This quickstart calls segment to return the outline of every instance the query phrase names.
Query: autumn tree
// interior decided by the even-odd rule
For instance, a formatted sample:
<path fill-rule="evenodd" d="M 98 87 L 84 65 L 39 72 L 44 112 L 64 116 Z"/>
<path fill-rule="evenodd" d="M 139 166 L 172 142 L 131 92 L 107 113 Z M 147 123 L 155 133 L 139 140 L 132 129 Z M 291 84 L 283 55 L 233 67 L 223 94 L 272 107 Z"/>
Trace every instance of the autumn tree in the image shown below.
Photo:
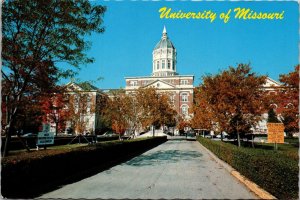
<path fill-rule="evenodd" d="M 144 129 L 150 126 L 174 126 L 176 122 L 176 118 L 177 113 L 171 106 L 169 97 L 165 94 L 159 93 L 153 88 L 140 88 L 135 92 L 127 94 L 122 90 L 114 91 L 110 99 L 105 113 L 105 118 L 111 119 L 112 129 L 121 136 L 126 130 L 130 130 L 133 137 L 136 130 Z"/>
<path fill-rule="evenodd" d="M 238 145 L 240 147 L 240 135 L 249 131 L 251 127 L 255 126 L 257 122 L 261 120 L 261 115 L 264 110 L 263 101 L 262 99 L 264 94 L 261 88 L 265 82 L 266 76 L 259 76 L 252 72 L 250 66 L 247 64 L 239 64 L 236 68 L 230 67 L 216 75 L 208 75 L 203 77 L 203 84 L 199 86 L 201 92 L 203 96 L 206 107 L 210 114 L 207 117 L 207 119 L 214 122 L 216 127 L 218 127 L 219 132 L 225 131 L 230 134 L 237 133 Z"/>
<path fill-rule="evenodd" d="M 124 134 L 127 129 L 134 128 L 133 126 L 132 128 L 136 116 L 135 113 L 135 109 L 133 106 L 134 101 L 131 95 L 126 95 L 124 90 L 117 90 L 112 93 L 112 96 L 110 100 L 108 100 L 108 105 L 105 112 L 105 116 L 111 120 L 111 125 L 113 130 L 118 134 L 119 134 L 119 137 Z"/>
<path fill-rule="evenodd" d="M 56 93 L 52 93 L 41 97 L 41 109 L 43 113 L 43 122 L 46 123 L 54 123 L 55 125 L 55 135 L 57 135 L 59 131 L 63 131 L 64 130 L 66 125 L 66 121 L 70 118 L 70 112 L 67 108 L 66 110 L 66 105 L 70 102 L 66 99 L 66 95 L 64 89 L 65 88 L 59 88 Z"/>
<path fill-rule="evenodd" d="M 273 108 L 270 108 L 268 112 L 268 117 L 267 122 L 270 123 L 278 123 L 281 121 L 279 121 L 276 113 Z"/>
<path fill-rule="evenodd" d="M 194 103 L 192 109 L 193 117 L 191 120 L 191 126 L 195 129 L 202 129 L 213 130 L 213 124 L 215 120 L 213 119 L 214 117 L 214 115 L 212 111 L 209 106 L 209 102 L 206 99 L 205 93 L 203 92 L 201 87 L 196 87 L 194 90 Z"/>
<path fill-rule="evenodd" d="M 290 135 L 295 132 L 299 132 L 299 78 L 299 69 L 300 65 L 297 65 L 291 73 L 285 74 L 280 75 L 280 82 L 283 83 L 284 88 L 278 93 L 277 97 L 277 101 L 278 105 L 282 108 L 281 116 L 285 127 L 285 131 Z"/>
<path fill-rule="evenodd" d="M 177 128 L 181 136 L 182 133 L 184 133 L 185 128 L 191 127 L 191 122 L 183 117 L 182 116 L 178 116 L 178 117 L 177 121 L 178 120 L 176 128 Z"/>
<path fill-rule="evenodd" d="M 5 148 L 3 156 L 6 156 L 9 150 L 8 145 L 20 111 L 23 103 L 28 96 L 35 102 L 34 98 L 46 93 L 54 93 L 53 88 L 60 77 L 66 77 L 74 74 L 74 71 L 67 67 L 63 69 L 58 67 L 60 62 L 67 62 L 69 65 L 79 69 L 80 65 L 93 62 L 93 59 L 88 57 L 85 53 L 89 46 L 84 37 L 92 32 L 103 33 L 104 29 L 101 25 L 103 21 L 103 15 L 105 11 L 105 7 L 98 5 L 94 5 L 86 0 L 71 1 L 73 0 L 51 0 L 47 1 L 31 0 L 15 1 L 9 0 L 3 1 L 2 10 L 2 77 L 2 86 L 7 89 L 2 94 L 8 98 L 10 112 L 7 126 Z"/>
<path fill-rule="evenodd" d="M 163 93 L 158 93 L 155 88 L 149 87 L 151 88 L 141 88 L 137 90 L 136 95 L 136 100 L 139 106 L 139 121 L 144 128 L 151 126 L 155 127 L 159 126 L 163 126 L 167 124 L 174 125 L 175 123 L 177 112 L 175 111 L 171 105 L 171 103 L 168 95 Z"/>

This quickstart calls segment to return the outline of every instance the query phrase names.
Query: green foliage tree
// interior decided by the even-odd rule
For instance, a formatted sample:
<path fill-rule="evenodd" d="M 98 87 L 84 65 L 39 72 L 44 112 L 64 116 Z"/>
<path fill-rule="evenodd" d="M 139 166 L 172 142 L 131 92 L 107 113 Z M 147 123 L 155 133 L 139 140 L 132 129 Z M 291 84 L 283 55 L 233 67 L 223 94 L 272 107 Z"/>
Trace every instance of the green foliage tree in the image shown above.
<path fill-rule="evenodd" d="M 104 32 L 104 27 L 101 26 L 106 8 L 99 5 L 92 5 L 92 3 L 86 0 L 80 0 L 76 1 L 68 0 L 51 0 L 47 1 L 33 0 L 29 0 L 17 1 L 9 0 L 3 2 L 2 11 L 2 71 L 2 84 L 4 89 L 1 93 L 8 98 L 9 105 L 7 105 L 11 111 L 7 124 L 5 148 L 3 156 L 8 154 L 10 138 L 17 121 L 21 106 L 26 98 L 32 100 L 32 104 L 36 103 L 36 98 L 46 93 L 50 93 L 54 92 L 55 84 L 60 77 L 67 77 L 75 74 L 71 68 L 59 69 L 59 63 L 64 62 L 80 70 L 80 65 L 93 62 L 93 59 L 87 56 L 85 52 L 88 48 L 90 44 L 85 40 L 85 36 L 94 32 L 100 33 Z"/>

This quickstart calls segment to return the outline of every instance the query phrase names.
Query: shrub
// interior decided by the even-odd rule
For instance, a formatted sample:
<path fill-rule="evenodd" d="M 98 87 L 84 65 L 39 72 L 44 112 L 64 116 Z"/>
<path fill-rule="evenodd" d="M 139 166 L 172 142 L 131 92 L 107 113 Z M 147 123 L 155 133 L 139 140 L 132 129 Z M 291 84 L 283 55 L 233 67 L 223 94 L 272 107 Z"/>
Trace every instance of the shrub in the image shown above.
<path fill-rule="evenodd" d="M 112 141 L 100 143 L 93 145 L 85 146 L 72 149 L 47 150 L 34 152 L 26 154 L 11 156 L 2 159 L 1 184 L 2 195 L 7 198 L 33 198 L 41 194 L 55 189 L 61 185 L 80 180 L 86 177 L 97 173 L 122 161 L 126 160 L 160 144 L 166 141 L 167 137 L 157 137 L 153 138 L 122 141 Z"/>
<path fill-rule="evenodd" d="M 243 175 L 251 180 L 275 196 L 280 199 L 298 199 L 298 159 L 293 159 L 285 154 L 284 153 L 264 150 L 259 149 L 239 148 L 234 145 L 218 141 L 213 141 L 205 138 L 199 137 L 198 140 L 199 142 L 211 151 L 218 157 L 226 162 L 238 171 Z"/>

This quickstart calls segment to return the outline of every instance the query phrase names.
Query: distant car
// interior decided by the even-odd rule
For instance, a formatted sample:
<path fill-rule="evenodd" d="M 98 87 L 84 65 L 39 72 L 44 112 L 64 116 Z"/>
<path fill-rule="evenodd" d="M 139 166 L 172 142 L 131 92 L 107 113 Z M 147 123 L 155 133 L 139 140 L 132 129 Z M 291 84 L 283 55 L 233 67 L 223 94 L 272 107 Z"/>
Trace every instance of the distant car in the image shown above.
<path fill-rule="evenodd" d="M 186 140 L 196 140 L 196 134 L 193 132 L 188 132 L 186 136 Z"/>
<path fill-rule="evenodd" d="M 110 137 L 115 137 L 119 135 L 113 132 L 109 132 L 109 131 L 105 133 L 101 136 Z"/>

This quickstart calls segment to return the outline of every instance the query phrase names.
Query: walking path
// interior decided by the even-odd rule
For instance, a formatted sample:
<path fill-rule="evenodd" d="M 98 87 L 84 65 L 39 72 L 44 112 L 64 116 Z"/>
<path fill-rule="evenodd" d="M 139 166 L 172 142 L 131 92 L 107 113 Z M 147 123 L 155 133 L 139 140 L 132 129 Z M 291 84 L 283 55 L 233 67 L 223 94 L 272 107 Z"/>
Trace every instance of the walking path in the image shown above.
<path fill-rule="evenodd" d="M 215 161 L 208 153 L 201 144 L 196 141 L 178 140 L 171 140 L 128 161 L 96 175 L 63 187 L 57 190 L 43 195 L 41 198 L 83 198 L 88 199 L 103 198 L 122 199 L 124 198 L 135 199 L 139 198 L 144 199 L 208 199 L 257 199 L 258 197 L 237 180 L 220 164 Z"/>

